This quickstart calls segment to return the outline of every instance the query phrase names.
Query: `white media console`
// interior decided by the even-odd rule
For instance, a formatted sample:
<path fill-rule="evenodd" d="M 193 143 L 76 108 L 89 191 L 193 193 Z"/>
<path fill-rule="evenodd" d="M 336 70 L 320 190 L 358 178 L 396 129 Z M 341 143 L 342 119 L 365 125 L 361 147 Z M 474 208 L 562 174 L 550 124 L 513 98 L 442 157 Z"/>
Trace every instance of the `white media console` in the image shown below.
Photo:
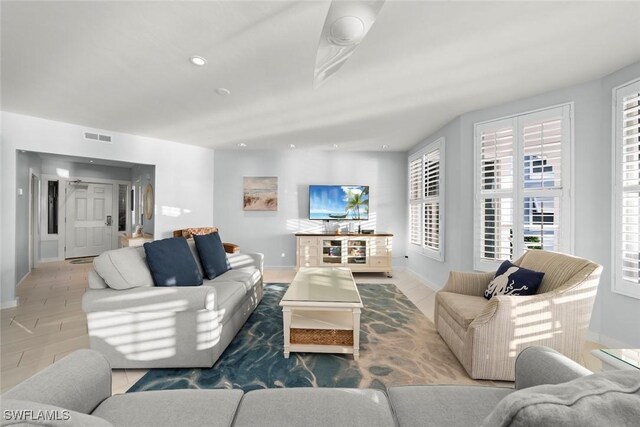
<path fill-rule="evenodd" d="M 393 235 L 388 233 L 364 234 L 337 234 L 315 233 L 296 233 L 297 269 L 301 267 L 348 267 L 354 272 L 377 272 L 386 273 L 390 276 L 392 268 L 392 241 Z"/>

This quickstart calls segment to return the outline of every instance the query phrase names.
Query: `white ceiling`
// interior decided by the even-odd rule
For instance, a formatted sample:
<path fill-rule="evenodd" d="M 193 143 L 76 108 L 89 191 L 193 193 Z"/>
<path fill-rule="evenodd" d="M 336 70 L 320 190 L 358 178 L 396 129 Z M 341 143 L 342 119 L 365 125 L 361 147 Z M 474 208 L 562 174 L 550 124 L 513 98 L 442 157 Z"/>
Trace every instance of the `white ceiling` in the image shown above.
<path fill-rule="evenodd" d="M 408 2 L 387 0 L 369 34 L 341 70 L 319 90 L 313 90 L 313 72 L 318 41 L 330 1 L 75 2 L 2 2 L 1 18 L 2 56 L 2 109 L 55 120 L 215 148 L 237 148 L 237 143 L 246 143 L 248 149 L 284 149 L 291 143 L 300 148 L 332 149 L 334 143 L 347 150 L 379 150 L 382 144 L 390 144 L 390 150 L 406 150 L 462 113 L 597 78 L 640 60 L 640 2 L 460 2 L 440 1 Z M 187 59 L 192 55 L 202 55 L 209 61 L 205 67 L 194 67 Z M 224 98 L 215 93 L 217 87 L 227 87 L 233 94 Z"/>

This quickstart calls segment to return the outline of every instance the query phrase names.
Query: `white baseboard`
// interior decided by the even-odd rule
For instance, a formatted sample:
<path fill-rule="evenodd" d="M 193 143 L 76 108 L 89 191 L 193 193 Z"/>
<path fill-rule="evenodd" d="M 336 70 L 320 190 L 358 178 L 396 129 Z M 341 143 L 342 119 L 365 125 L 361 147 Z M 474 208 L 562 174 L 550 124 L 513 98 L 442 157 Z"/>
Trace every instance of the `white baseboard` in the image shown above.
<path fill-rule="evenodd" d="M 19 299 L 20 298 L 17 298 L 13 300 L 0 302 L 0 310 L 3 309 L 5 309 L 15 307 L 18 305 Z"/>
<path fill-rule="evenodd" d="M 27 272 L 19 281 L 16 285 L 16 290 L 21 284 L 21 283 L 25 281 L 26 279 L 30 274 L 30 272 Z"/>
<path fill-rule="evenodd" d="M 425 277 L 418 273 L 408 267 L 405 267 L 404 270 L 407 273 L 413 276 L 419 280 L 423 282 L 423 284 L 435 292 L 441 289 L 431 282 Z"/>
<path fill-rule="evenodd" d="M 588 330 L 586 335 L 586 339 L 593 342 L 600 344 L 608 348 L 629 348 L 630 345 L 621 341 L 615 339 L 602 334 Z"/>
<path fill-rule="evenodd" d="M 40 264 L 44 264 L 54 262 L 64 261 L 64 259 L 62 258 L 43 258 L 45 259 L 40 259 L 36 264 L 36 269 Z"/>
<path fill-rule="evenodd" d="M 265 265 L 264 267 L 265 269 L 280 270 L 294 270 L 295 268 L 295 266 L 281 266 Z"/>

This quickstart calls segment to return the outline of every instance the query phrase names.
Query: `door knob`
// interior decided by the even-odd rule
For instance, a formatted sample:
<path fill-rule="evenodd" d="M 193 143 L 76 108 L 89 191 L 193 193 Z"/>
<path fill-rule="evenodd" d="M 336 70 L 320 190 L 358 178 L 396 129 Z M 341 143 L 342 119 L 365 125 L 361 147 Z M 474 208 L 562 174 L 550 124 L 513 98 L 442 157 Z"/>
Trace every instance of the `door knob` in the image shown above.
<path fill-rule="evenodd" d="M 112 224 L 112 216 L 110 215 L 106 217 L 106 224 L 107 226 L 111 226 Z"/>

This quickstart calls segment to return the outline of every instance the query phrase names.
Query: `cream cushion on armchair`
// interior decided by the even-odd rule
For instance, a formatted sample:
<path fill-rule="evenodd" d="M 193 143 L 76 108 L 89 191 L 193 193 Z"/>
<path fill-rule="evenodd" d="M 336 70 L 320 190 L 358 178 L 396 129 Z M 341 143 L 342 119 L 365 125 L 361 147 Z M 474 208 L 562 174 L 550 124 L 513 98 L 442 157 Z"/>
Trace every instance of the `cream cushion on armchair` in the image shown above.
<path fill-rule="evenodd" d="M 558 253 L 540 250 L 530 250 L 513 264 L 545 274 L 537 294 L 526 296 L 498 295 L 489 300 L 484 298 L 484 291 L 494 276 L 494 272 L 482 273 L 451 272 L 447 283 L 436 295 L 434 319 L 439 333 L 472 378 L 514 381 L 515 358 L 522 349 L 536 345 L 549 346 L 578 362 L 583 345 L 602 269 L 600 265 L 585 259 Z"/>

